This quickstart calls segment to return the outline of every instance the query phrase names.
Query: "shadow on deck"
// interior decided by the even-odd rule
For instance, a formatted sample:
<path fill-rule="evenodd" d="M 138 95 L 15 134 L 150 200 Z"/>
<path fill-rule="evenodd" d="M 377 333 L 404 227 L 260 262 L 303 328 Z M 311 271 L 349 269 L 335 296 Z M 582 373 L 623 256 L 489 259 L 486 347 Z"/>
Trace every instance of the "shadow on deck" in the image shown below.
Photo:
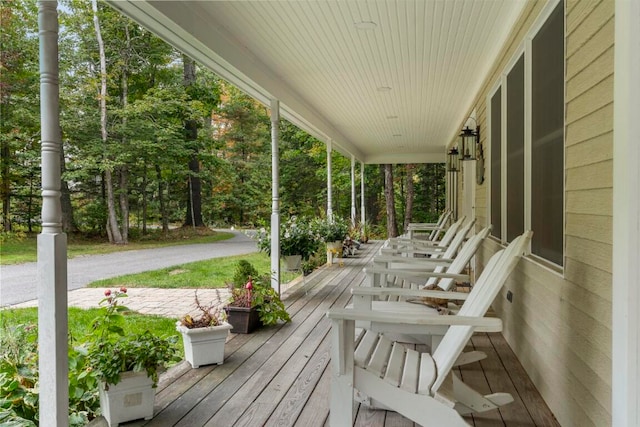
<path fill-rule="evenodd" d="M 152 421 L 129 423 L 125 425 L 168 426 L 328 426 L 330 377 L 329 368 L 330 357 L 329 342 L 330 322 L 324 315 L 331 306 L 344 307 L 350 300 L 350 287 L 359 285 L 364 279 L 362 269 L 379 249 L 381 242 L 375 242 L 363 246 L 356 257 L 344 259 L 344 266 L 336 264 L 319 269 L 283 295 L 293 322 L 283 325 L 263 328 L 249 335 L 231 335 L 226 345 L 224 365 L 193 369 L 184 361 L 168 371 L 161 378 L 155 402 L 155 417 Z M 487 359 L 464 367 L 459 373 L 462 379 L 481 392 L 504 391 L 512 394 L 516 401 L 499 410 L 490 411 L 479 416 L 467 417 L 469 424 L 477 426 L 550 426 L 558 425 L 501 334 L 475 334 L 470 345 L 487 353 Z M 414 426 L 414 424 L 396 413 L 360 407 L 355 426 Z"/>

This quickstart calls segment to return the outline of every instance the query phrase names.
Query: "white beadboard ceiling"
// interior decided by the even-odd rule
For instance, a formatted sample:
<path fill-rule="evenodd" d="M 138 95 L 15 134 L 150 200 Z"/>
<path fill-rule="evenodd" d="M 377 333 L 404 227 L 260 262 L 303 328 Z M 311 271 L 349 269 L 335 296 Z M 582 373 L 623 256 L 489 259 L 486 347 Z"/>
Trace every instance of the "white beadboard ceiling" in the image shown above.
<path fill-rule="evenodd" d="M 414 0 L 172 1 L 108 0 L 111 5 L 267 105 L 270 99 L 279 99 L 283 116 L 325 142 L 331 139 L 333 148 L 366 163 L 415 163 L 444 161 L 446 146 L 455 138 L 466 119 L 474 96 L 478 91 L 526 0 Z"/>

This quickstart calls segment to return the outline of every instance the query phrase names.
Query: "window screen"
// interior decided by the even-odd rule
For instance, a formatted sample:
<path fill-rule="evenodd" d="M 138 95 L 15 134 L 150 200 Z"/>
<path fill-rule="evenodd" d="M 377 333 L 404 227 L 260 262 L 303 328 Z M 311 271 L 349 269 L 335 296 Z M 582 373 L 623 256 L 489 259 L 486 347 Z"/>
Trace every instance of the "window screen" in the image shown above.
<path fill-rule="evenodd" d="M 492 228 L 491 235 L 501 239 L 501 147 L 501 89 L 500 87 L 491 98 L 491 130 L 490 134 L 491 140 L 491 166 L 490 170 L 491 176 L 491 220 Z"/>
<path fill-rule="evenodd" d="M 507 241 L 511 241 L 524 232 L 524 108 L 524 54 L 519 59 L 507 76 L 506 97 L 506 131 L 507 179 L 506 183 L 507 211 L 506 225 L 507 229 Z"/>
<path fill-rule="evenodd" d="M 563 214 L 564 192 L 564 9 L 564 3 L 560 2 L 547 21 L 532 41 L 532 137 L 531 216 L 533 233 L 532 244 L 532 253 L 559 265 L 563 265 Z"/>

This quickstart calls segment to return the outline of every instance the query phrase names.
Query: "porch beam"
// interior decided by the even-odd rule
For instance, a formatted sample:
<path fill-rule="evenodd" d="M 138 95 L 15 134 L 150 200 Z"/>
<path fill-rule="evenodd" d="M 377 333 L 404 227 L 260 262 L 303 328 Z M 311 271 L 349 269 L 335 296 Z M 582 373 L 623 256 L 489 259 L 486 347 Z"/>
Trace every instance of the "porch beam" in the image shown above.
<path fill-rule="evenodd" d="M 640 426 L 640 293 L 638 286 L 640 266 L 637 262 L 640 256 L 640 173 L 638 166 L 640 159 L 640 147 L 637 134 L 637 119 L 640 115 L 640 83 L 637 77 L 640 73 L 640 58 L 637 53 L 640 48 L 640 1 L 615 0 L 615 29 L 614 90 L 613 197 L 613 287 L 612 342 L 612 427 Z"/>
<path fill-rule="evenodd" d="M 67 269 L 67 239 L 62 230 L 60 149 L 61 139 L 59 120 L 58 26 L 57 1 L 47 1 L 39 0 L 38 7 L 40 82 L 42 197 L 42 230 L 37 239 L 39 358 L 39 406 L 41 426 L 68 426 L 68 354 Z"/>
<path fill-rule="evenodd" d="M 326 145 L 327 155 L 327 217 L 329 220 L 333 220 L 332 199 L 332 161 L 331 157 L 332 151 L 332 141 L 333 140 L 329 139 Z"/>
<path fill-rule="evenodd" d="M 272 161 L 272 203 L 271 226 L 271 285 L 274 290 L 280 294 L 280 247 L 279 230 L 280 226 L 279 175 L 279 127 L 280 105 L 278 100 L 272 99 L 270 102 L 271 137 Z"/>

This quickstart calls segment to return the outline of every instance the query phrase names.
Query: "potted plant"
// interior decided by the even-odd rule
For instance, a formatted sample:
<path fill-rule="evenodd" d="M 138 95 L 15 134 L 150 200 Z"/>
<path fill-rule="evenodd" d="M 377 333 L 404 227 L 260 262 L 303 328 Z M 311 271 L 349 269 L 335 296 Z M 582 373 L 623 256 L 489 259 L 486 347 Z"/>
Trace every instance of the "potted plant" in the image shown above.
<path fill-rule="evenodd" d="M 110 426 L 116 426 L 121 422 L 143 418 L 147 420 L 153 418 L 153 407 L 159 371 L 169 362 L 176 359 L 176 336 L 166 338 L 155 336 L 149 330 L 126 335 L 122 326 L 125 320 L 124 313 L 130 311 L 119 303 L 121 299 L 127 297 L 127 289 L 123 287 L 115 291 L 105 290 L 105 297 L 100 303 L 102 312 L 92 323 L 92 332 L 86 342 L 86 348 L 90 373 L 98 380 L 101 412 Z"/>
<path fill-rule="evenodd" d="M 314 226 L 317 234 L 327 245 L 327 251 L 337 250 L 341 250 L 343 241 L 347 234 L 349 229 L 348 223 L 344 219 L 337 217 L 331 219 L 329 218 L 319 219 L 315 221 Z"/>
<path fill-rule="evenodd" d="M 319 243 L 308 221 L 293 216 L 280 226 L 280 255 L 285 257 L 285 265 L 288 270 L 298 270 L 302 260 L 308 260 L 318 249 Z M 257 235 L 258 243 L 258 248 L 270 255 L 271 251 L 271 235 L 270 230 L 262 228 Z"/>
<path fill-rule="evenodd" d="M 203 365 L 214 364 L 222 364 L 224 360 L 224 348 L 229 331 L 233 327 L 226 320 L 226 315 L 224 310 L 220 306 L 220 299 L 207 306 L 201 305 L 195 290 L 195 306 L 201 313 L 195 320 L 191 315 L 187 314 L 178 321 L 176 325 L 176 330 L 182 334 L 185 355 L 185 359 L 191 364 L 192 368 L 197 368 Z"/>
<path fill-rule="evenodd" d="M 231 297 L 225 309 L 227 313 L 227 320 L 233 327 L 233 333 L 250 333 L 261 325 L 275 325 L 279 320 L 287 322 L 291 320 L 278 294 L 271 288 L 268 276 L 254 278 L 252 275 L 245 276 L 247 281 L 244 285 L 238 285 L 242 272 L 256 272 L 251 264 L 244 260 L 238 264 L 234 282 L 230 286 Z"/>

